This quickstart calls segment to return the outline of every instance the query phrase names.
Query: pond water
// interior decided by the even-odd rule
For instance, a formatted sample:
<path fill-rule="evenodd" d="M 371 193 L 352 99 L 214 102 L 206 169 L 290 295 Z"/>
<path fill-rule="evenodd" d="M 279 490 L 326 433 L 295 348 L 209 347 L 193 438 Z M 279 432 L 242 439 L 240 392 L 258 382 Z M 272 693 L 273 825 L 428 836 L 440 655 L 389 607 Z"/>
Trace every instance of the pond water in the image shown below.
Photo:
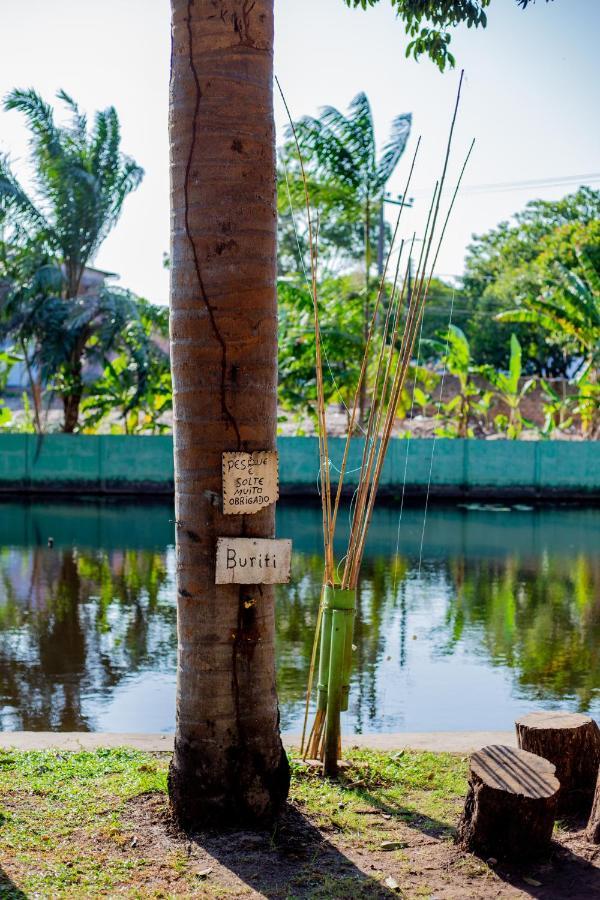
<path fill-rule="evenodd" d="M 404 508 L 400 525 L 398 508 L 381 507 L 374 516 L 364 560 L 359 593 L 354 674 L 344 732 L 510 729 L 516 716 L 534 708 L 555 707 L 600 714 L 600 509 L 507 507 L 486 507 L 474 505 L 430 508 L 424 525 L 423 508 Z M 174 725 L 176 642 L 175 636 L 173 514 L 170 503 L 89 502 L 0 503 L 0 729 L 172 732 Z M 278 536 L 294 539 L 292 585 L 277 587 L 277 663 L 282 726 L 285 731 L 299 732 L 322 568 L 320 509 L 281 500 L 278 510 Z"/>

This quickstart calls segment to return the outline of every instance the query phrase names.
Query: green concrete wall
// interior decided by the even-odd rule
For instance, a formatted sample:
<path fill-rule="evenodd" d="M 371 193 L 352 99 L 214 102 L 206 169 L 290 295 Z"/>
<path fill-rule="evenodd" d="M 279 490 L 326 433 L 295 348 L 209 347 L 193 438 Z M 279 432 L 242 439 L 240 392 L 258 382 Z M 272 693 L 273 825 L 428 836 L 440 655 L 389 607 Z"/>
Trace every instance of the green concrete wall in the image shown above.
<path fill-rule="evenodd" d="M 381 491 L 396 495 L 405 482 L 409 491 L 421 493 L 430 481 L 433 495 L 477 495 L 483 493 L 600 497 L 600 442 L 535 442 L 456 440 L 405 440 L 391 441 L 381 480 Z M 172 440 L 170 436 L 143 437 L 127 436 L 48 435 L 40 439 L 35 435 L 0 434 L 0 491 L 126 492 L 169 493 L 173 490 Z M 278 440 L 280 456 L 280 481 L 282 489 L 310 495 L 317 490 L 318 446 L 316 437 L 283 437 Z M 357 481 L 363 442 L 355 440 L 349 457 L 346 483 L 350 486 Z M 329 441 L 333 482 L 341 464 L 344 442 L 341 437 Z"/>

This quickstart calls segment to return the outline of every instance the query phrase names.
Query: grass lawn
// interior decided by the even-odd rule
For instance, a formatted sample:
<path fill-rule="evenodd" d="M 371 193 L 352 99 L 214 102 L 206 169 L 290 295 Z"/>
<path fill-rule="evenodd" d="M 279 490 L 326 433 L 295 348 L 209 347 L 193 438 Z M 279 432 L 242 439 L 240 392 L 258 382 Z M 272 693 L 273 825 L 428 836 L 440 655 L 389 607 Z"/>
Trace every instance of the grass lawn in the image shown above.
<path fill-rule="evenodd" d="M 551 858 L 527 869 L 512 869 L 459 852 L 451 841 L 466 788 L 466 760 L 447 754 L 405 752 L 389 754 L 355 750 L 346 754 L 351 763 L 340 784 L 327 782 L 310 769 L 294 764 L 290 803 L 278 826 L 269 832 L 202 833 L 191 837 L 179 833 L 169 819 L 166 792 L 167 754 L 147 754 L 125 749 L 90 752 L 0 752 L 0 898 L 164 897 L 371 898 L 385 897 L 432 898 L 545 897 L 600 898 L 600 862 L 577 830 L 559 829 Z"/>

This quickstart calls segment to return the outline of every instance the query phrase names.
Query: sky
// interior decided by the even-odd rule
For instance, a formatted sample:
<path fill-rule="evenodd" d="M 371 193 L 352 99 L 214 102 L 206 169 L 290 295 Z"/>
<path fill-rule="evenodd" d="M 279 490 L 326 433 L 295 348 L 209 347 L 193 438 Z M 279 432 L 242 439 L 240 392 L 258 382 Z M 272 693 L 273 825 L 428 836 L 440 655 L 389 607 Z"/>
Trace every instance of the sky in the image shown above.
<path fill-rule="evenodd" d="M 359 91 L 366 91 L 371 103 L 379 146 L 385 144 L 392 119 L 401 112 L 413 112 L 413 134 L 389 187 L 393 194 L 402 190 L 418 134 L 423 138 L 412 189 L 413 208 L 404 212 L 400 233 L 407 235 L 423 227 L 430 192 L 440 169 L 461 66 L 466 73 L 456 133 L 451 174 L 456 174 L 473 137 L 476 142 L 436 270 L 441 277 L 460 276 L 470 236 L 488 230 L 535 198 L 556 199 L 585 182 L 600 187 L 600 53 L 600 0 L 539 0 L 522 12 L 513 0 L 491 0 L 487 30 L 455 30 L 452 45 L 458 69 L 441 74 L 426 58 L 417 63 L 404 57 L 405 35 L 388 2 L 366 12 L 348 9 L 342 0 L 275 0 L 276 30 L 275 69 L 294 118 L 315 113 L 325 104 L 344 109 Z M 122 149 L 143 166 L 146 174 L 140 189 L 127 199 L 121 219 L 94 259 L 97 266 L 119 274 L 121 284 L 157 303 L 168 303 L 168 274 L 161 261 L 169 245 L 168 104 L 170 13 L 168 0 L 0 0 L 2 51 L 0 58 L 0 97 L 15 87 L 34 87 L 49 101 L 60 87 L 72 95 L 88 114 L 112 104 L 117 108 L 122 123 Z M 9 154 L 19 175 L 27 182 L 27 133 L 19 113 L 0 111 L 0 152 Z M 277 132 L 281 140 L 286 119 L 281 99 L 275 98 Z M 562 180 L 560 185 L 531 183 Z"/>

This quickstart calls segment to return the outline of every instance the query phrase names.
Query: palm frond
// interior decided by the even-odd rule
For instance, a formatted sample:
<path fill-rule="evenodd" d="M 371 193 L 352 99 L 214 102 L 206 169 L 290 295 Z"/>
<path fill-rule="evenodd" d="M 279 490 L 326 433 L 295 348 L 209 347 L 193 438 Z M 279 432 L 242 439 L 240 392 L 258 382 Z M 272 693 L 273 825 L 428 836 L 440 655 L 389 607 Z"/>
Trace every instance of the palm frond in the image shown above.
<path fill-rule="evenodd" d="M 397 116 L 392 123 L 390 139 L 383 149 L 381 157 L 377 167 L 376 179 L 377 183 L 377 189 L 383 189 L 393 172 L 398 162 L 404 151 L 410 135 L 412 124 L 412 114 L 408 113 Z"/>
<path fill-rule="evenodd" d="M 346 144 L 353 154 L 360 162 L 360 168 L 368 177 L 372 177 L 375 170 L 375 138 L 373 118 L 370 104 L 367 96 L 363 91 L 354 97 L 349 106 L 349 114 L 342 122 L 342 132 Z"/>
<path fill-rule="evenodd" d="M 350 150 L 332 128 L 325 125 L 323 121 L 307 116 L 298 121 L 295 126 L 299 144 L 301 151 L 312 163 L 311 167 L 317 177 L 332 181 L 339 181 L 355 189 L 361 185 L 361 176 L 358 163 Z"/>
<path fill-rule="evenodd" d="M 595 300 L 599 316 L 600 316 L 600 273 L 596 267 L 590 255 L 585 248 L 580 248 L 576 250 L 577 258 L 587 281 L 591 293 Z"/>
<path fill-rule="evenodd" d="M 543 314 L 543 313 L 527 309 L 512 309 L 496 314 L 495 320 L 500 322 L 517 323 L 524 323 L 537 325 L 548 330 L 553 330 L 556 326 L 556 320 L 552 317 Z"/>
<path fill-rule="evenodd" d="M 82 272 L 118 219 L 125 199 L 142 182 L 143 170 L 120 150 L 120 127 L 116 110 L 112 107 L 96 114 L 92 131 L 88 134 L 87 119 L 71 96 L 64 91 L 59 91 L 57 97 L 67 105 L 72 115 L 70 126 L 62 127 L 55 125 L 52 108 L 33 90 L 15 90 L 6 98 L 6 109 L 16 109 L 25 115 L 32 134 L 33 155 L 36 167 L 36 183 L 39 202 L 30 201 L 10 173 L 0 170 L 0 198 L 4 192 L 8 216 L 12 216 L 14 226 L 28 215 L 30 225 L 44 229 L 53 252 L 63 260 L 68 273 L 68 292 L 76 294 Z"/>
<path fill-rule="evenodd" d="M 6 157 L 0 156 L 0 223 L 7 220 L 19 231 L 31 232 L 48 230 L 48 225 L 43 215 L 34 204 L 13 173 Z"/>
<path fill-rule="evenodd" d="M 15 89 L 8 94 L 4 104 L 5 110 L 17 110 L 25 116 L 32 134 L 34 150 L 38 154 L 47 154 L 51 156 L 59 155 L 61 150 L 60 139 L 60 129 L 56 127 L 52 107 L 32 88 L 27 89 Z"/>

